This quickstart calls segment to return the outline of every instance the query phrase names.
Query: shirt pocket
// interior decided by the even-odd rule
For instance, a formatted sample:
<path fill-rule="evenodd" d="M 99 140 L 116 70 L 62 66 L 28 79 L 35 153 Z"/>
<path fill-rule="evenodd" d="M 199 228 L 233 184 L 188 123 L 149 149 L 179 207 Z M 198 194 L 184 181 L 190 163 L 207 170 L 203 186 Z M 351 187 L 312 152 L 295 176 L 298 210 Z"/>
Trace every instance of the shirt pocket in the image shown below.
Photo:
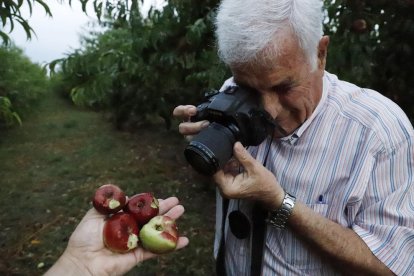
<path fill-rule="evenodd" d="M 325 261 L 311 248 L 298 237 L 297 234 L 292 232 L 287 229 L 283 230 L 275 230 L 281 232 L 278 233 L 283 241 L 283 248 L 279 251 L 283 259 L 285 259 L 287 263 L 298 269 L 302 269 L 306 270 L 313 269 L 317 269 L 326 266 L 326 259 Z M 319 204 L 307 204 L 308 207 L 325 217 L 327 216 L 328 208 L 328 204 L 317 203 Z"/>

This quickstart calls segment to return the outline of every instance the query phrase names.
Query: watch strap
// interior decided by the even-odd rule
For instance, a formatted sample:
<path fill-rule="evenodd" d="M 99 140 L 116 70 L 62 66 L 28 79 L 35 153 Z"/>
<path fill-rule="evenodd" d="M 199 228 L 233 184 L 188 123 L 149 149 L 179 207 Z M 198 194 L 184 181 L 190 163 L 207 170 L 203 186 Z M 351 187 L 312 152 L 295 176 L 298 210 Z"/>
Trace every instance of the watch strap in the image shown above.
<path fill-rule="evenodd" d="M 296 198 L 288 193 L 285 193 L 285 196 L 283 200 L 280 208 L 276 210 L 268 212 L 268 215 L 267 222 L 272 226 L 279 229 L 284 229 L 288 220 L 292 213 L 294 206 L 295 206 Z"/>

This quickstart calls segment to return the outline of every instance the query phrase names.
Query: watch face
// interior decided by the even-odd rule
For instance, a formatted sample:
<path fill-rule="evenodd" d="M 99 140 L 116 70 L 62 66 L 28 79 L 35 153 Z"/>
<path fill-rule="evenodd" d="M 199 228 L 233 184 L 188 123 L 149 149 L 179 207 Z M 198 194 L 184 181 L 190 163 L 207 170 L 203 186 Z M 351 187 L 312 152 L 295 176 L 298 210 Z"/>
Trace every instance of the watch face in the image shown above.
<path fill-rule="evenodd" d="M 236 210 L 237 211 L 232 211 L 229 215 L 229 226 L 232 233 L 235 237 L 239 239 L 243 239 L 247 238 L 250 234 L 250 223 L 246 215 L 240 211 Z"/>

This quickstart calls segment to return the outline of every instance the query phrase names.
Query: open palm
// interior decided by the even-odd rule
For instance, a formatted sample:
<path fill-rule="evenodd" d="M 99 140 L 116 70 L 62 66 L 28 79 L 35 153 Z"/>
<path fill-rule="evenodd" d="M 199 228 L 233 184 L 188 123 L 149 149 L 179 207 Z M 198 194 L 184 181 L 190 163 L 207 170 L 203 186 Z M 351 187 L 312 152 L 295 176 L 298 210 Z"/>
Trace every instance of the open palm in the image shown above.
<path fill-rule="evenodd" d="M 150 258 L 158 256 L 140 247 L 128 253 L 122 254 L 112 252 L 105 247 L 103 241 L 103 229 L 105 220 L 105 216 L 99 213 L 93 207 L 85 215 L 73 233 L 69 240 L 65 254 L 74 259 L 74 264 L 83 266 L 83 269 L 87 269 L 92 275 L 121 275 L 126 273 L 139 263 Z M 174 219 L 178 219 L 184 212 L 183 206 L 178 204 L 179 200 L 173 196 L 165 200 L 160 200 L 160 207 L 159 214 L 164 214 L 169 216 Z M 178 243 L 177 250 L 188 244 L 188 239 L 185 237 L 180 237 Z"/>

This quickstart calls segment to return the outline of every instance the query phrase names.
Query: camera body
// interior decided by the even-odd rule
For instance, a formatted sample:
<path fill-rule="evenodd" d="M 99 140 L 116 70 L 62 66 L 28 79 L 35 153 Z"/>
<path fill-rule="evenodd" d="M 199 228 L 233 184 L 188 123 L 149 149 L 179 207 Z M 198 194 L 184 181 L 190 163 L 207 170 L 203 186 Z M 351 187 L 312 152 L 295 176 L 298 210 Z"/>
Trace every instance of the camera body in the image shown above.
<path fill-rule="evenodd" d="M 184 154 L 187 160 L 194 169 L 200 173 L 206 175 L 211 175 L 224 166 L 232 156 L 233 152 L 233 146 L 236 141 L 240 141 L 245 146 L 257 146 L 265 139 L 274 126 L 270 115 L 261 107 L 260 98 L 254 90 L 245 87 L 237 86 L 231 86 L 220 92 L 216 91 L 206 95 L 206 101 L 197 106 L 197 114 L 190 119 L 196 121 L 206 120 L 210 121 L 210 125 L 195 136 L 185 149 Z"/>

